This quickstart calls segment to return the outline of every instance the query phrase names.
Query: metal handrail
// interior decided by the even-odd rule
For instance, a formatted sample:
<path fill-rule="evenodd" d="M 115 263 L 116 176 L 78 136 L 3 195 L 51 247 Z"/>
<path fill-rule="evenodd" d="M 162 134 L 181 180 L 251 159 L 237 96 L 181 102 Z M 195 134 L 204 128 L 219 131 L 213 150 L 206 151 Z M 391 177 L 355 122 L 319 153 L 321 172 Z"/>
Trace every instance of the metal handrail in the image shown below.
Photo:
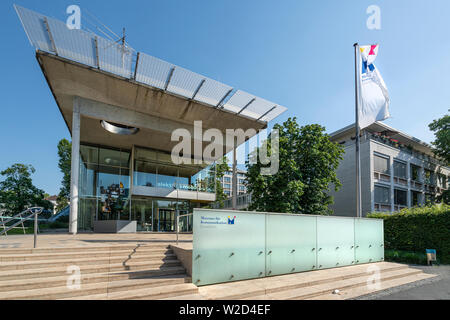
<path fill-rule="evenodd" d="M 176 221 L 176 243 L 178 246 L 179 234 L 179 219 L 182 217 L 189 216 L 193 216 L 192 212 L 191 214 L 186 214 L 177 216 Z"/>
<path fill-rule="evenodd" d="M 0 236 L 4 234 L 7 235 L 7 232 L 11 230 L 17 226 L 17 225 L 22 224 L 22 229 L 24 230 L 24 234 L 25 234 L 25 230 L 23 222 L 26 220 L 30 220 L 33 216 L 34 218 L 34 248 L 36 248 L 37 241 L 38 219 L 38 215 L 42 212 L 44 208 L 42 207 L 33 207 L 25 210 L 15 215 L 7 220 L 6 221 L 2 219 L 0 223 L 3 227 L 3 231 L 0 231 Z M 16 222 L 9 226 L 5 225 L 11 221 L 19 219 L 20 220 Z M 24 217 L 22 216 L 27 213 L 28 211 L 30 214 Z"/>

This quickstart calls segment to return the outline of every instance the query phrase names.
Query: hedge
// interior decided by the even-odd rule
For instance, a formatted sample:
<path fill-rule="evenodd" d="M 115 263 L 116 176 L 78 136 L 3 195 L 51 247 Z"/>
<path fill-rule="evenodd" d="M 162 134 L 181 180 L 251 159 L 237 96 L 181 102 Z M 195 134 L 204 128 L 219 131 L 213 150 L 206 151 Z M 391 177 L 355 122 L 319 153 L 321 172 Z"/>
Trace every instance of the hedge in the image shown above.
<path fill-rule="evenodd" d="M 450 264 L 450 206 L 443 204 L 437 205 L 404 209 L 396 213 L 382 213 L 378 212 L 369 214 L 368 217 L 373 218 L 380 218 L 384 219 L 384 228 L 385 250 L 397 250 L 420 253 L 425 253 L 425 249 L 436 249 L 438 260 L 444 264 Z"/>

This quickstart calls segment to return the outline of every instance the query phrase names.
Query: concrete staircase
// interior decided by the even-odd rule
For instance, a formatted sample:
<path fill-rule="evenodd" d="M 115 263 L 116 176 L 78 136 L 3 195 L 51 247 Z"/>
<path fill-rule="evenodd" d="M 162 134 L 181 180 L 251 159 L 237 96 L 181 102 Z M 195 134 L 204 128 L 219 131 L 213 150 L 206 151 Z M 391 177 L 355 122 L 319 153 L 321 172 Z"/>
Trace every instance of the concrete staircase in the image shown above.
<path fill-rule="evenodd" d="M 181 264 L 167 244 L 129 244 L 125 245 L 101 246 L 92 246 L 68 248 L 8 249 L 0 249 L 0 300 L 33 299 L 39 300 L 68 299 L 150 299 L 175 298 L 181 296 L 187 299 L 195 299 L 200 298 L 197 287 L 192 284 Z M 72 281 L 74 266 L 80 270 L 80 288 L 72 287 L 76 283 Z"/>
<path fill-rule="evenodd" d="M 283 300 L 290 299 L 349 299 L 412 282 L 429 278 L 434 276 L 403 264 L 384 262 L 320 270 L 198 287 L 192 284 L 182 265 L 168 245 L 163 243 L 136 244 L 63 248 L 14 249 L 0 249 L 0 300 L 34 299 L 38 300 L 69 299 L 97 300 L 162 299 L 180 300 L 221 299 Z M 80 288 L 70 287 L 75 284 L 69 279 L 74 276 L 70 271 L 75 266 L 80 269 Z M 373 268 L 379 270 L 379 287 L 368 286 L 368 279 L 372 276 Z M 331 294 L 335 289 L 339 289 L 339 294 Z"/>
<path fill-rule="evenodd" d="M 199 293 L 207 299 L 278 300 L 332 299 L 340 300 L 353 298 L 378 291 L 412 282 L 429 278 L 436 275 L 425 274 L 420 270 L 411 268 L 407 265 L 385 262 L 376 263 L 321 270 L 278 276 L 199 287 Z M 367 285 L 375 266 L 379 272 L 379 287 Z M 335 289 L 339 290 L 339 294 L 332 294 Z"/>

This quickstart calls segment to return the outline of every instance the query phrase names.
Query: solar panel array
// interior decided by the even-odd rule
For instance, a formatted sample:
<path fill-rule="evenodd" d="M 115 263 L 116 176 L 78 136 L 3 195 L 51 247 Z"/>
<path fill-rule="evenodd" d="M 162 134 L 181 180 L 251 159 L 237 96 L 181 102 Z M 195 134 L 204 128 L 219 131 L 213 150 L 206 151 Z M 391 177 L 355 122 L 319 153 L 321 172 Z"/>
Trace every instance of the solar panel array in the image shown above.
<path fill-rule="evenodd" d="M 275 118 L 288 109 L 240 90 L 236 90 L 229 86 L 183 68 L 141 52 L 137 52 L 126 45 L 103 38 L 93 33 L 77 29 L 69 29 L 65 23 L 59 20 L 48 17 L 23 7 L 15 6 L 16 10 L 31 44 L 38 50 L 49 53 L 129 79 L 196 101 L 206 104 L 212 107 L 219 108 L 253 119 L 267 122 Z"/>

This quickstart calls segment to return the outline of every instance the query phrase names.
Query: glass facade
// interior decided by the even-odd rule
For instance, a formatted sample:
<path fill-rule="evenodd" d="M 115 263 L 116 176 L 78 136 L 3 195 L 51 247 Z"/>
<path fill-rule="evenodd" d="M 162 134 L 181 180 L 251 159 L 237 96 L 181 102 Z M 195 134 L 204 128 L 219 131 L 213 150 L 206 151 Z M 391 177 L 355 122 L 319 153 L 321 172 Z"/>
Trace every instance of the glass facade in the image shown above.
<path fill-rule="evenodd" d="M 176 227 L 176 216 L 187 214 L 192 211 L 193 204 L 185 200 L 162 200 L 147 198 L 133 198 L 132 201 L 131 220 L 137 221 L 137 231 L 169 232 L 174 232 Z M 183 219 L 180 223 L 180 231 L 190 231 L 189 226 L 184 226 Z"/>
<path fill-rule="evenodd" d="M 176 216 L 192 212 L 193 207 L 200 207 L 201 203 L 195 203 L 188 200 L 145 197 L 132 197 L 130 192 L 132 159 L 131 150 L 126 150 L 84 145 L 80 145 L 79 220 L 78 225 L 80 230 L 93 230 L 93 221 L 104 220 L 137 220 L 137 231 L 168 232 L 174 232 L 176 227 Z M 172 162 L 169 154 L 147 149 L 135 148 L 133 185 L 165 189 L 175 189 L 189 191 L 215 193 L 215 166 L 184 165 L 176 166 Z M 192 226 L 192 217 L 180 220 L 180 231 L 189 231 Z"/>
<path fill-rule="evenodd" d="M 174 165 L 169 154 L 157 151 L 140 148 L 136 148 L 134 169 L 133 184 L 137 186 L 153 187 L 166 189 L 215 193 L 215 167 L 212 165 L 206 167 L 197 165 Z"/>
<path fill-rule="evenodd" d="M 83 230 L 87 230 L 92 229 L 93 221 L 98 220 L 128 220 L 130 212 L 130 152 L 126 150 L 109 149 L 83 145 L 80 145 L 80 169 L 79 192 L 80 201 L 79 228 Z"/>

